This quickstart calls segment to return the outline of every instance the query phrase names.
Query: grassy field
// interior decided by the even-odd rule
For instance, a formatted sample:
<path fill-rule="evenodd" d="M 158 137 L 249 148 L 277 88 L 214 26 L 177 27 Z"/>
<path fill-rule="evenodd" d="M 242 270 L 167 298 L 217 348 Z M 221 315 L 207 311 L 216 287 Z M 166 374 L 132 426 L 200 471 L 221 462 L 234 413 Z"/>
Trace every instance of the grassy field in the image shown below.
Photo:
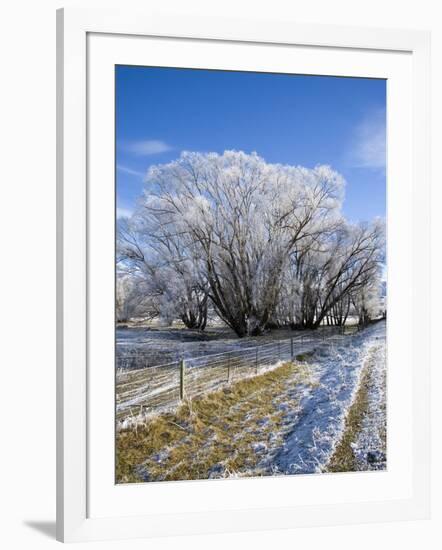
<path fill-rule="evenodd" d="M 295 413 L 299 406 L 299 391 L 287 391 L 315 384 L 310 378 L 308 364 L 288 362 L 275 369 L 258 376 L 237 381 L 222 389 L 194 399 L 185 401 L 176 411 L 152 417 L 134 428 L 117 431 L 117 456 L 116 483 L 171 480 L 203 479 L 236 475 L 265 475 L 270 473 L 266 465 L 281 445 L 285 434 L 291 426 L 286 413 L 287 409 Z"/>

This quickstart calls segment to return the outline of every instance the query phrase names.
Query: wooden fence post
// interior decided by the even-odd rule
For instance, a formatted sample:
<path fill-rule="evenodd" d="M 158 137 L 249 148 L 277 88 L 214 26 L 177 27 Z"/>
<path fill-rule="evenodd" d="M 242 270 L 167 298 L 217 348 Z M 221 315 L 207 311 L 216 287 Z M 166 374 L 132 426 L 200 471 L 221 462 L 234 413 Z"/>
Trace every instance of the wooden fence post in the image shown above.
<path fill-rule="evenodd" d="M 291 360 L 293 360 L 294 356 L 294 343 L 293 338 L 292 336 L 290 340 L 291 350 Z"/>
<path fill-rule="evenodd" d="M 180 400 L 183 400 L 184 398 L 184 392 L 185 384 L 184 386 L 185 370 L 185 363 L 184 359 L 181 359 L 180 362 Z"/>

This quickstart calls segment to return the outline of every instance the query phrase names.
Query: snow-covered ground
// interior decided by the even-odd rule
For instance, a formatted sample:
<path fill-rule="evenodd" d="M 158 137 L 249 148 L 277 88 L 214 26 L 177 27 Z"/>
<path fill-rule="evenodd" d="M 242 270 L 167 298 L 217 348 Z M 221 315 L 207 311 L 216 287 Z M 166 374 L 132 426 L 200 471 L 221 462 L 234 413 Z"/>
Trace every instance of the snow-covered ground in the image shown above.
<path fill-rule="evenodd" d="M 340 333 L 340 329 L 336 327 L 325 327 L 315 330 L 293 331 L 289 329 L 274 330 L 257 337 L 238 338 L 230 329 L 223 327 L 210 327 L 204 332 L 182 328 L 150 326 L 152 327 L 145 327 L 117 328 L 116 335 L 117 368 L 136 368 L 166 364 L 185 359 L 230 352 L 237 352 L 257 345 L 261 345 L 280 340 L 288 340 L 292 338 L 302 342 L 303 348 L 310 343 L 321 341 L 328 336 Z M 300 353 L 298 346 L 295 353 Z M 347 330 L 353 330 L 349 326 Z"/>
<path fill-rule="evenodd" d="M 311 473 L 323 471 L 342 435 L 345 424 L 346 415 L 358 390 L 361 374 L 364 368 L 370 369 L 369 400 L 369 409 L 364 419 L 362 429 L 353 448 L 358 461 L 358 470 L 385 469 L 385 452 L 381 435 L 386 429 L 385 383 L 386 361 L 385 345 L 386 325 L 383 321 L 369 327 L 360 333 L 320 347 L 313 358 L 311 369 L 312 377 L 318 383 L 305 390 L 298 411 L 287 411 L 289 427 L 282 448 L 275 449 L 264 458 L 260 466 L 272 474 Z"/>
<path fill-rule="evenodd" d="M 260 430 L 246 424 L 245 431 L 256 430 L 252 451 L 261 457 L 255 469 L 233 475 L 270 475 L 327 472 L 327 465 L 341 439 L 345 429 L 347 416 L 363 380 L 367 395 L 362 423 L 351 444 L 357 470 L 386 469 L 386 322 L 380 321 L 357 333 L 342 335 L 333 330 L 306 332 L 294 341 L 294 355 L 300 360 L 306 360 L 307 379 L 302 383 L 295 377 L 286 381 L 284 389 L 271 397 L 274 410 L 282 412 L 283 419 L 282 426 L 270 437 L 267 429 Z M 221 348 L 223 358 L 226 350 L 234 350 L 243 357 L 255 356 L 254 339 L 235 339 L 216 333 L 204 343 L 196 339 L 198 335 L 187 334 L 185 342 L 173 330 L 166 339 L 163 330 L 157 332 L 143 329 L 137 337 L 131 336 L 141 348 L 147 350 L 156 338 L 158 353 L 167 346 L 171 352 L 185 357 L 191 355 L 198 357 L 194 360 L 185 360 L 190 366 L 186 379 L 191 397 L 198 394 L 198 384 L 203 386 L 201 393 L 218 388 L 217 383 L 228 384 L 226 366 L 218 356 L 204 355 L 204 350 L 212 352 Z M 160 411 L 162 407 L 177 405 L 178 373 L 174 366 L 158 367 L 147 364 L 147 368 L 135 371 L 122 369 L 118 372 L 121 388 L 122 402 L 117 401 L 123 424 L 124 412 L 145 403 L 148 409 Z M 284 361 L 290 360 L 291 352 L 290 340 L 282 341 L 293 332 L 289 331 L 279 331 L 260 338 L 260 373 L 275 368 Z M 251 375 L 246 369 L 237 379 Z M 266 356 L 266 345 L 273 351 Z M 261 418 L 264 427 L 267 419 Z"/>
<path fill-rule="evenodd" d="M 362 421 L 362 428 L 356 440 L 352 445 L 353 451 L 358 463 L 358 470 L 378 470 L 386 468 L 386 381 L 387 375 L 386 370 L 386 349 L 385 345 L 380 344 L 372 348 L 371 356 L 367 359 L 367 368 L 369 369 L 368 392 L 368 410 Z"/>

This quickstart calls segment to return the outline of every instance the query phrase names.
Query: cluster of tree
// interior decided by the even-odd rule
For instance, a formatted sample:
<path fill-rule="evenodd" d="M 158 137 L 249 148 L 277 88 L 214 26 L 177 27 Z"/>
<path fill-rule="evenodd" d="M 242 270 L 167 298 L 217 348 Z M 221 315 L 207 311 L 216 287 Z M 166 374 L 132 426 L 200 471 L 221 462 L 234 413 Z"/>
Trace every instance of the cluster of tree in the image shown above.
<path fill-rule="evenodd" d="M 189 327 L 203 329 L 206 325 L 209 307 L 239 336 L 258 334 L 271 325 L 314 328 L 323 323 L 344 324 L 349 314 L 357 314 L 362 324 L 378 314 L 381 307 L 380 277 L 385 253 L 384 225 L 380 220 L 356 225 L 346 222 L 341 212 L 345 182 L 339 174 L 326 165 L 314 169 L 267 163 L 257 155 L 226 150 L 223 154 L 183 153 L 178 160 L 151 168 L 147 174 L 145 191 L 133 216 L 119 221 L 118 236 L 118 276 L 122 290 L 121 307 L 117 306 L 119 318 L 142 313 L 149 318 L 158 316 L 171 320 L 179 318 Z"/>

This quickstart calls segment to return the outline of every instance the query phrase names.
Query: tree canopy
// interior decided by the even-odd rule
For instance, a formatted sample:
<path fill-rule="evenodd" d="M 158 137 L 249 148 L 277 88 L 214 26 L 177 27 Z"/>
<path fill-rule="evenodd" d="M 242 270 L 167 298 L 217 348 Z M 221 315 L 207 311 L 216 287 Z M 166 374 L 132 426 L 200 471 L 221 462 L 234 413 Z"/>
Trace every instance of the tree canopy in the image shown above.
<path fill-rule="evenodd" d="M 380 309 L 380 278 L 385 256 L 385 232 L 383 220 L 376 219 L 369 223 L 350 224 L 341 213 L 346 183 L 341 175 L 328 166 L 311 168 L 267 163 L 255 153 L 226 151 L 222 154 L 184 152 L 176 161 L 151 167 L 146 176 L 145 189 L 131 218 L 118 221 L 118 279 L 125 282 L 127 304 L 133 304 L 133 312 L 150 318 L 158 316 L 171 320 L 179 318 L 189 327 L 204 329 L 209 307 L 239 336 L 259 334 L 272 324 L 314 328 L 325 322 L 344 323 L 351 309 L 366 321 Z M 121 305 L 119 316 L 127 316 L 127 305 Z"/>

